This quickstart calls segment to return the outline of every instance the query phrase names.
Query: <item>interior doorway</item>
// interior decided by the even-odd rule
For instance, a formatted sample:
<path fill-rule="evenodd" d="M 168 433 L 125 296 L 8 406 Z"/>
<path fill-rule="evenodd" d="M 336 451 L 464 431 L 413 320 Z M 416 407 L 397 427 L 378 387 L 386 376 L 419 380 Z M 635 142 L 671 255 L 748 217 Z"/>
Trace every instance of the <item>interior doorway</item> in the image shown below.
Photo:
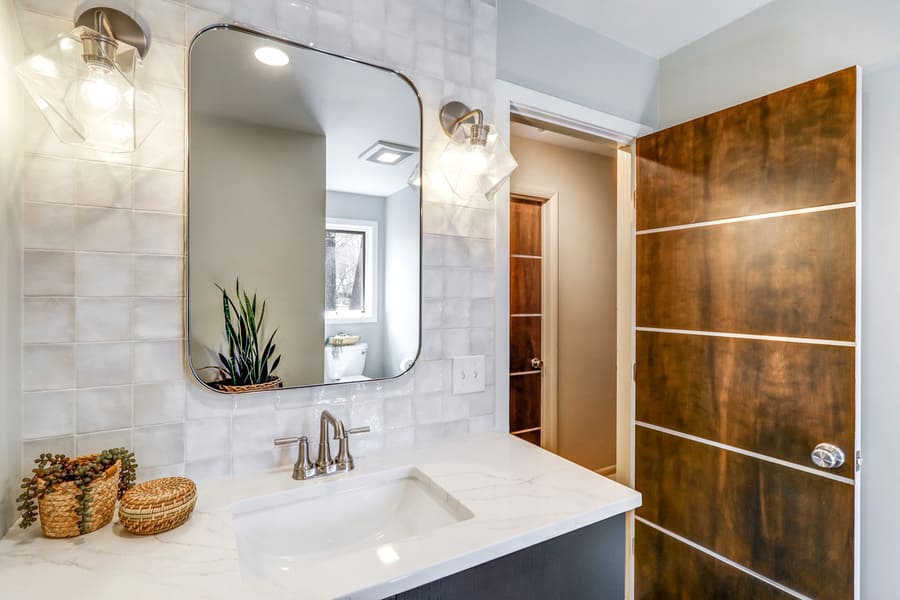
<path fill-rule="evenodd" d="M 510 432 L 603 475 L 616 476 L 617 430 L 617 337 L 616 333 L 617 271 L 617 142 L 526 117 L 516 116 L 512 118 L 510 146 L 520 165 L 510 182 L 510 248 L 509 395 Z"/>

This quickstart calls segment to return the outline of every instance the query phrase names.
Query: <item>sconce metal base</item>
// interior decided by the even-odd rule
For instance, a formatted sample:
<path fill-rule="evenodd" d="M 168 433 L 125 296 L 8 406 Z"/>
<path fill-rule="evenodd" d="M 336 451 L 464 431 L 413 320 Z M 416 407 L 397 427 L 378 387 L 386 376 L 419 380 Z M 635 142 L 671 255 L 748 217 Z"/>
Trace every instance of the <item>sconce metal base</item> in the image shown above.
<path fill-rule="evenodd" d="M 477 123 L 477 118 L 473 115 L 461 122 L 458 121 L 473 111 L 465 104 L 458 101 L 451 101 L 442 106 L 440 113 L 440 120 L 443 131 L 450 137 L 453 137 L 457 126 L 461 124 L 470 122 L 473 124 Z"/>
<path fill-rule="evenodd" d="M 125 43 L 137 49 L 142 59 L 146 56 L 150 45 L 150 39 L 148 35 L 137 21 L 125 13 L 115 9 L 106 7 L 92 7 L 80 14 L 75 21 L 76 27 L 81 26 L 93 29 L 95 25 L 95 15 L 96 11 L 102 11 L 107 18 L 116 39 Z"/>

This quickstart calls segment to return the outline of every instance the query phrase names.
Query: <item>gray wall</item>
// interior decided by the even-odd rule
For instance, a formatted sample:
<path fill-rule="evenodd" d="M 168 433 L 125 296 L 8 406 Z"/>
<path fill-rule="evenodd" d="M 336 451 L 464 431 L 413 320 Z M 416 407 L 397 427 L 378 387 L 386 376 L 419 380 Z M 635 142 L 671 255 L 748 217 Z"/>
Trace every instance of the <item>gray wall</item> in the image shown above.
<path fill-rule="evenodd" d="M 862 473 L 862 597 L 873 600 L 894 597 L 900 584 L 900 570 L 896 568 L 897 542 L 900 537 L 900 515 L 896 507 L 900 491 L 900 449 L 895 442 L 900 424 L 900 351 L 898 344 L 900 295 L 900 237 L 896 236 L 900 219 L 900 77 L 900 4 L 893 0 L 868 0 L 850 3 L 839 0 L 779 0 L 661 60 L 661 122 L 667 126 L 854 64 L 863 65 L 863 191 L 862 206 L 863 226 L 862 439 L 864 466 Z"/>
<path fill-rule="evenodd" d="M 367 357 L 364 375 L 372 378 L 385 376 L 385 314 L 384 310 L 385 302 L 385 241 L 388 234 L 386 230 L 385 213 L 386 199 L 382 197 L 333 191 L 329 190 L 326 194 L 326 217 L 373 221 L 377 222 L 377 263 L 376 268 L 378 296 L 376 302 L 377 321 L 372 323 L 325 323 L 325 336 L 329 337 L 343 331 L 362 336 L 362 341 L 367 343 Z"/>
<path fill-rule="evenodd" d="M 420 326 L 420 272 L 418 258 L 421 244 L 420 193 L 418 188 L 407 187 L 386 198 L 385 275 L 385 317 L 390 326 L 386 328 L 386 341 L 385 366 L 389 375 L 398 375 L 401 364 L 407 359 L 416 359 L 419 350 Z"/>
<path fill-rule="evenodd" d="M 510 144 L 520 164 L 511 179 L 511 192 L 533 189 L 551 190 L 559 194 L 559 243 L 558 400 L 558 451 L 563 456 L 589 469 L 600 469 L 616 464 L 616 190 L 616 162 L 614 158 L 556 146 L 529 139 L 513 137 Z"/>
<path fill-rule="evenodd" d="M 21 87 L 11 68 L 22 58 L 23 51 L 18 22 L 12 0 L 0 0 L 0 130 L 3 142 L 0 146 L 0 536 L 5 533 L 13 521 L 18 486 L 21 449 L 21 414 L 22 408 L 21 381 L 22 265 L 22 206 L 23 116 Z"/>
<path fill-rule="evenodd" d="M 254 290 L 268 302 L 263 331 L 269 336 L 277 326 L 276 352 L 283 356 L 277 372 L 288 386 L 321 383 L 324 369 L 323 338 L 325 195 L 325 137 L 220 119 L 195 118 L 192 125 L 189 302 L 191 360 L 195 368 L 217 364 L 214 354 L 224 347 L 221 294 L 214 285 L 218 283 L 233 293 L 236 276 L 251 295 Z M 205 379 L 212 371 L 201 372 Z"/>
<path fill-rule="evenodd" d="M 578 25 L 522 0 L 498 0 L 497 77 L 502 79 L 636 122 L 656 127 L 658 117 L 657 60 L 593 31 Z"/>

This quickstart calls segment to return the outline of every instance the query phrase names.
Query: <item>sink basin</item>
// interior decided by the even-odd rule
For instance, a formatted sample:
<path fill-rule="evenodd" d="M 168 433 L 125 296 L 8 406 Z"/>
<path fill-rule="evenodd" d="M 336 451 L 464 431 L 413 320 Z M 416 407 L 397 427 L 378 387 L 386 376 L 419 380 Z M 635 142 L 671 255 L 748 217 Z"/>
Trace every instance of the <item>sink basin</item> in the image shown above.
<path fill-rule="evenodd" d="M 242 574 L 245 579 L 256 580 L 282 576 L 316 558 L 325 558 L 356 551 L 369 552 L 386 566 L 399 559 L 391 543 L 472 518 L 474 514 L 415 467 L 405 467 L 344 479 L 324 480 L 308 486 L 299 481 L 295 490 L 240 501 L 232 506 L 233 522 Z"/>

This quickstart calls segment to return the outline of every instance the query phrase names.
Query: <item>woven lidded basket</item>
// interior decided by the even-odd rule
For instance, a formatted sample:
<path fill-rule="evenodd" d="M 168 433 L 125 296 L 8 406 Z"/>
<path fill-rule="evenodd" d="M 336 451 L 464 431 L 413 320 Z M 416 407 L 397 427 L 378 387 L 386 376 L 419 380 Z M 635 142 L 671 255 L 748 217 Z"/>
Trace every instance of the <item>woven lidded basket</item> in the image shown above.
<path fill-rule="evenodd" d="M 38 501 L 40 524 L 45 537 L 60 538 L 74 537 L 83 534 L 80 526 L 81 518 L 76 512 L 80 505 L 77 496 L 79 492 L 76 483 L 69 481 L 54 485 L 51 491 L 44 494 Z M 90 500 L 89 515 L 83 533 L 90 533 L 106 525 L 111 521 L 116 504 L 121 462 L 117 461 L 95 480 L 87 486 L 86 491 Z M 96 459 L 96 454 L 77 458 L 76 462 L 89 462 Z M 37 486 L 41 487 L 45 485 L 40 479 Z"/>
<path fill-rule="evenodd" d="M 130 532 L 137 535 L 150 535 L 170 530 L 183 524 L 189 517 L 196 503 L 196 486 L 192 480 L 181 477 L 172 477 L 152 480 L 138 484 L 127 491 L 120 501 L 119 510 L 119 522 Z"/>
<path fill-rule="evenodd" d="M 271 376 L 268 381 L 264 383 L 244 385 L 232 385 L 223 381 L 215 382 L 212 385 L 225 392 L 230 393 L 239 393 L 261 391 L 278 389 L 282 387 L 282 381 L 280 377 Z"/>

